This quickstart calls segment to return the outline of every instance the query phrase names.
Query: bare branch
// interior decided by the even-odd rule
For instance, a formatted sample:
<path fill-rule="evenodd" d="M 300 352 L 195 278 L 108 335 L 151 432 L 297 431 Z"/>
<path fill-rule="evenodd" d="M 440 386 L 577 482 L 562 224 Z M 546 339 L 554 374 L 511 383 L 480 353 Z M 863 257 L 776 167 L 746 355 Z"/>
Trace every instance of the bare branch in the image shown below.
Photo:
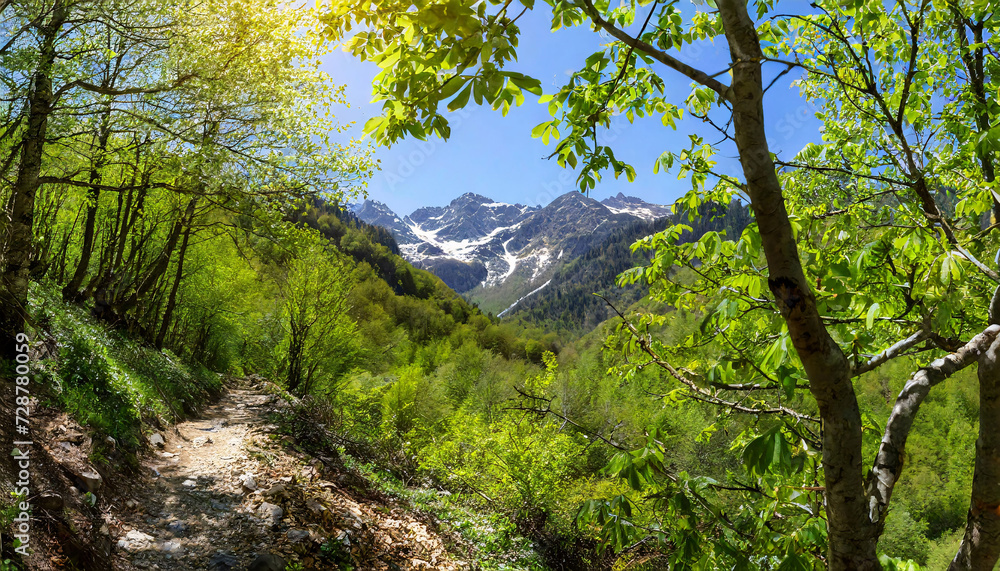
<path fill-rule="evenodd" d="M 929 334 L 925 330 L 921 330 L 906 338 L 896 343 L 873 357 L 865 363 L 855 367 L 851 375 L 856 377 L 873 370 L 890 360 L 899 356 L 922 341 L 928 338 Z"/>
<path fill-rule="evenodd" d="M 590 430 L 557 411 L 552 410 L 551 405 L 551 399 L 546 398 L 530 394 L 515 386 L 515 391 L 523 397 L 536 401 L 545 402 L 546 404 L 545 408 L 526 406 L 516 406 L 508 407 L 508 410 L 516 410 L 535 413 L 541 415 L 551 415 L 562 420 L 566 423 L 570 424 L 582 431 L 602 441 L 609 446 L 620 451 L 626 451 L 625 447 L 612 441 L 599 433 Z"/>

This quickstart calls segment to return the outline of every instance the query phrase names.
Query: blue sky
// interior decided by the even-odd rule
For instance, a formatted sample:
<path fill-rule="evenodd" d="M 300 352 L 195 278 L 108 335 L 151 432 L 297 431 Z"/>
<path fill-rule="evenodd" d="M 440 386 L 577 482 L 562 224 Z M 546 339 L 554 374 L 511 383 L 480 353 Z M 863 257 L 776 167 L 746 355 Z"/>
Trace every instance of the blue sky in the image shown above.
<path fill-rule="evenodd" d="M 525 103 L 504 117 L 497 111 L 473 105 L 447 115 L 453 127 L 451 139 L 406 140 L 389 148 L 375 149 L 383 168 L 369 180 L 368 197 L 385 203 L 402 216 L 420 207 L 444 205 L 465 192 L 475 192 L 503 202 L 545 205 L 557 196 L 575 189 L 576 172 L 544 158 L 551 153 L 555 143 L 547 147 L 529 134 L 534 126 L 550 119 L 546 106 L 538 104 L 536 98 L 527 93 Z M 669 204 L 689 189 L 689 181 L 677 179 L 676 173 L 652 173 L 653 162 L 663 151 L 687 148 L 689 132 L 702 135 L 709 143 L 718 140 L 718 133 L 694 119 L 685 117 L 676 131 L 661 125 L 658 118 L 639 119 L 632 125 L 623 117 L 617 119 L 613 130 L 604 133 L 602 144 L 611 144 L 618 158 L 631 163 L 638 173 L 633 184 L 608 174 L 589 195 L 599 200 L 621 192 L 655 203 Z M 553 92 L 564 84 L 570 70 L 578 69 L 585 58 L 610 40 L 583 27 L 551 32 L 548 12 L 535 9 L 520 19 L 521 35 L 517 61 L 507 67 L 540 79 L 545 93 Z M 819 124 L 809 106 L 789 84 L 795 77 L 794 71 L 780 80 L 768 94 L 765 108 L 772 151 L 788 157 L 807 143 L 819 141 Z M 337 83 L 346 84 L 351 108 L 338 112 L 339 120 L 357 122 L 350 134 L 360 138 L 362 124 L 380 111 L 380 103 L 371 104 L 371 80 L 379 71 L 374 64 L 362 62 L 339 49 L 325 56 L 323 67 Z M 687 63 L 713 73 L 725 69 L 729 56 L 723 43 L 690 46 L 681 55 Z M 674 101 L 681 105 L 689 92 L 690 80 L 665 68 L 658 68 Z M 734 156 L 720 157 L 720 171 L 737 174 L 739 166 Z M 782 70 L 777 65 L 766 71 L 766 78 Z"/>

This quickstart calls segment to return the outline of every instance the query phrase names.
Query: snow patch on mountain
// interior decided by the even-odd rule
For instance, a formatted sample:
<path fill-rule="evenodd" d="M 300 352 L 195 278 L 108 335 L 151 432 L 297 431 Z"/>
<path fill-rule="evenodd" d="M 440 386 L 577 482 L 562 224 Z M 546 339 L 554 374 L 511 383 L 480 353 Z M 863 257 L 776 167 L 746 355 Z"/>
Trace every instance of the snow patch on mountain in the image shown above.
<path fill-rule="evenodd" d="M 552 280 L 550 279 L 536 289 L 523 296 L 516 301 L 507 308 L 499 313 L 496 317 L 502 317 L 511 310 L 519 304 L 520 302 L 537 293 L 543 289 L 550 284 Z"/>
<path fill-rule="evenodd" d="M 551 265 L 552 257 L 552 252 L 548 248 L 544 248 L 534 253 L 530 257 L 534 259 L 534 267 L 531 279 L 533 281 Z"/>
<path fill-rule="evenodd" d="M 626 214 L 647 220 L 654 220 L 660 217 L 660 216 L 657 212 L 647 208 L 614 208 L 616 207 L 606 205 L 609 210 L 616 214 Z"/>
<path fill-rule="evenodd" d="M 483 285 L 487 287 L 491 285 L 497 285 L 503 282 L 513 274 L 517 266 L 518 260 L 517 254 L 510 251 L 509 244 L 514 239 L 513 237 L 503 242 L 503 249 L 502 262 L 506 264 L 506 271 L 501 275 L 496 274 L 490 269 L 489 277 L 484 281 Z"/>
<path fill-rule="evenodd" d="M 606 199 L 600 202 L 612 212 L 616 214 L 625 214 L 650 221 L 667 216 L 671 215 L 671 208 L 668 206 L 648 203 L 635 197 L 626 196 L 622 193 L 618 193 L 617 195 Z"/>
<path fill-rule="evenodd" d="M 408 227 L 421 242 L 420 244 L 410 245 L 400 248 L 406 258 L 412 262 L 417 262 L 429 257 L 419 251 L 424 244 L 430 244 L 441 251 L 448 257 L 454 258 L 464 262 L 470 262 L 480 258 L 478 249 L 489 245 L 501 234 L 514 231 L 520 224 L 495 228 L 484 236 L 473 239 L 453 240 L 443 239 L 438 236 L 448 227 L 426 230 L 422 225 L 410 222 Z"/>

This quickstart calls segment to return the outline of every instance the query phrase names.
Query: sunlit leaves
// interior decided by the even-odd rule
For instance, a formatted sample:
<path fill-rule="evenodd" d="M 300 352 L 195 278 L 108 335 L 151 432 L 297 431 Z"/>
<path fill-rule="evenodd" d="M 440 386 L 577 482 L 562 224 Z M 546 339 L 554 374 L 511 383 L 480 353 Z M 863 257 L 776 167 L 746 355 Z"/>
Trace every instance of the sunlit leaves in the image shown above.
<path fill-rule="evenodd" d="M 880 316 L 881 307 L 879 303 L 875 302 L 870 305 L 866 313 L 866 327 L 870 330 L 874 324 L 874 320 Z"/>
<path fill-rule="evenodd" d="M 583 447 L 577 439 L 559 430 L 559 425 L 545 418 L 535 422 L 513 411 L 508 412 L 490 422 L 481 416 L 464 411 L 453 413 L 435 438 L 435 443 L 421 451 L 422 471 L 440 476 L 442 481 L 475 482 L 475 486 L 500 503 L 508 512 L 522 516 L 536 514 L 536 510 L 548 510 L 568 493 L 566 482 L 579 468 Z M 547 380 L 543 377 L 529 389 L 541 390 Z"/>
<path fill-rule="evenodd" d="M 606 469 L 608 475 L 621 480 L 629 489 L 646 494 L 670 525 L 644 523 L 642 507 L 629 493 L 584 502 L 577 511 L 576 526 L 597 535 L 603 547 L 620 551 L 641 539 L 663 546 L 665 556 L 676 568 L 693 569 L 762 569 L 785 564 L 805 565 L 804 569 L 814 569 L 814 560 L 805 554 L 822 552 L 826 543 L 825 523 L 818 517 L 817 498 L 791 482 L 805 483 L 805 479 L 787 480 L 805 476 L 815 467 L 815 454 L 794 450 L 778 425 L 746 443 L 746 453 L 755 479 L 766 478 L 767 485 L 778 483 L 776 487 L 761 488 L 733 482 L 726 484 L 707 477 L 693 477 L 686 473 L 671 473 L 662 445 L 653 434 L 649 436 L 644 449 L 615 455 Z"/>
<path fill-rule="evenodd" d="M 510 108 L 524 103 L 523 92 L 541 94 L 540 81 L 503 68 L 515 58 L 519 30 L 514 21 L 513 5 L 493 2 L 476 4 L 452 1 L 433 2 L 414 6 L 407 2 L 382 2 L 374 11 L 367 5 L 336 0 L 322 5 L 323 34 L 330 42 L 344 42 L 345 48 L 357 56 L 377 63 L 382 70 L 373 85 L 375 100 L 384 101 L 383 112 L 384 121 L 365 130 L 380 144 L 391 144 L 405 136 L 423 138 L 431 134 L 446 138 L 451 133 L 441 109 L 443 104 L 450 111 L 458 110 L 471 102 L 488 105 L 506 114 Z M 531 2 L 521 4 L 524 9 L 530 8 Z M 358 26 L 365 30 L 351 34 Z"/>

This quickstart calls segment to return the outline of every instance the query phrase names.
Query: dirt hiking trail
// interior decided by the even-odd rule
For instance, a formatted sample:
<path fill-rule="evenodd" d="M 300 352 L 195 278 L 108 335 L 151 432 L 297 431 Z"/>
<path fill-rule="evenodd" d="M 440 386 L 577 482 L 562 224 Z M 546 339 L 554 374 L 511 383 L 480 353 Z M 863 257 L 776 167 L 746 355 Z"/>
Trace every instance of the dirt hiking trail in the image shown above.
<path fill-rule="evenodd" d="M 285 400 L 265 392 L 263 384 L 233 387 L 199 417 L 149 438 L 155 452 L 144 461 L 148 481 L 143 494 L 125 502 L 116 514 L 112 534 L 116 543 L 114 561 L 116 569 L 283 571 L 287 569 L 415 570 L 422 569 L 449 570 L 472 569 L 476 567 L 448 551 L 464 551 L 454 537 L 438 535 L 432 518 L 407 511 L 405 507 L 365 487 L 363 482 L 329 457 L 316 458 L 295 450 L 290 437 L 279 438 L 267 415 L 290 406 Z"/>

